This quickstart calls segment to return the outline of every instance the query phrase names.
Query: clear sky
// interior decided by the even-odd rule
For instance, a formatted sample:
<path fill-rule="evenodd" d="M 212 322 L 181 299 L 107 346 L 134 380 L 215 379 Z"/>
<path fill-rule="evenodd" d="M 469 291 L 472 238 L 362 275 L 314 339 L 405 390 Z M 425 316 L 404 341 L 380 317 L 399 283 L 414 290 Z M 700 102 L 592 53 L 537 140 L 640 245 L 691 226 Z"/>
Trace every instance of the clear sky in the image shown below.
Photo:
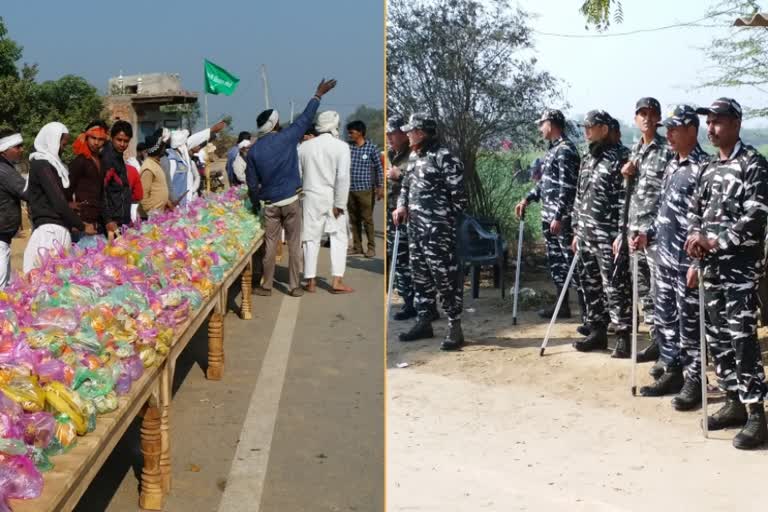
<path fill-rule="evenodd" d="M 684 102 L 707 105 L 720 96 L 734 97 L 745 107 L 765 106 L 768 102 L 768 95 L 753 89 L 695 89 L 710 73 L 704 54 L 697 48 L 706 47 L 715 35 L 734 29 L 688 27 L 619 37 L 578 39 L 547 36 L 539 33 L 535 35 L 536 53 L 540 66 L 565 82 L 565 97 L 571 105 L 569 115 L 580 114 L 595 108 L 602 108 L 628 124 L 632 122 L 635 101 L 642 96 L 654 96 L 660 101 L 664 110 L 670 105 Z M 623 0 L 624 23 L 611 25 L 608 34 L 651 28 L 692 21 L 705 16 L 708 7 L 715 4 L 715 0 Z M 581 4 L 579 0 L 518 0 L 517 4 L 524 10 L 537 15 L 532 27 L 537 31 L 564 34 L 598 34 L 595 30 L 585 30 L 585 21 L 578 9 Z M 746 126 L 767 125 L 766 120 L 747 121 Z"/>
<path fill-rule="evenodd" d="M 233 115 L 235 129 L 254 128 L 257 114 L 264 109 L 264 95 L 260 72 L 260 65 L 266 64 L 269 79 L 271 107 L 279 109 L 282 119 L 290 117 L 290 99 L 295 100 L 297 113 L 303 109 L 321 78 L 335 77 L 339 82 L 337 88 L 325 97 L 320 110 L 335 109 L 344 118 L 361 104 L 383 109 L 384 0 L 337 0 L 322 2 L 309 0 L 269 1 L 230 0 L 215 2 L 194 2 L 135 0 L 128 2 L 46 2 L 43 7 L 37 1 L 3 1 L 2 15 L 11 38 L 24 46 L 23 62 L 39 63 L 41 80 L 55 79 L 69 73 L 83 76 L 104 94 L 111 76 L 159 72 L 180 73 L 185 89 L 203 92 L 203 59 L 208 58 L 242 79 L 233 96 L 209 96 L 210 122 L 223 115 Z"/>

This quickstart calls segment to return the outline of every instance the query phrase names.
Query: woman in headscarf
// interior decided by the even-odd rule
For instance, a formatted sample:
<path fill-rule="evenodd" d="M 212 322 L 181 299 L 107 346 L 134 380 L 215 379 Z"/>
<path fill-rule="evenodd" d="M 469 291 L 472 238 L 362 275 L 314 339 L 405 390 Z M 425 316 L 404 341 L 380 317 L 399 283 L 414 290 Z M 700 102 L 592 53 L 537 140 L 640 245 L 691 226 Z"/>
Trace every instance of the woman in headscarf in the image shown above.
<path fill-rule="evenodd" d="M 70 182 L 68 167 L 61 161 L 60 154 L 62 149 L 69 141 L 68 129 L 62 123 L 54 122 L 44 125 L 36 137 L 34 143 L 35 152 L 29 156 L 30 164 L 28 191 L 28 202 L 34 230 L 24 253 L 23 269 L 25 273 L 40 265 L 40 256 L 53 249 L 66 248 L 71 246 L 70 230 L 76 230 L 89 235 L 97 234 L 94 225 L 90 223 L 84 224 L 76 213 L 71 209 L 67 199 L 69 195 Z"/>

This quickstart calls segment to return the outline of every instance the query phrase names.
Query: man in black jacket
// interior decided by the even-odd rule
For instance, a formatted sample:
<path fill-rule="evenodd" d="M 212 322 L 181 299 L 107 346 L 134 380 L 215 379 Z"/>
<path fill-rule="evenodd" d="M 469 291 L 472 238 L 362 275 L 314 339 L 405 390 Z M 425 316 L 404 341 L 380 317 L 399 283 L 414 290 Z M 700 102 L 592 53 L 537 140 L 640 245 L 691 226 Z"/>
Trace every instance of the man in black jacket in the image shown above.
<path fill-rule="evenodd" d="M 101 168 L 104 179 L 103 210 L 102 215 L 108 233 L 115 234 L 120 226 L 130 224 L 131 220 L 130 214 L 132 198 L 127 171 L 124 160 L 124 153 L 128 146 L 133 135 L 132 126 L 127 121 L 119 120 L 112 126 L 110 134 L 111 138 L 104 147 L 101 154 Z"/>
<path fill-rule="evenodd" d="M 26 182 L 15 168 L 15 164 L 19 162 L 23 154 L 23 140 L 20 134 L 8 129 L 0 131 L 0 289 L 4 288 L 9 282 L 11 270 L 10 259 L 10 248 L 11 240 L 21 226 L 21 200 L 26 200 Z"/>

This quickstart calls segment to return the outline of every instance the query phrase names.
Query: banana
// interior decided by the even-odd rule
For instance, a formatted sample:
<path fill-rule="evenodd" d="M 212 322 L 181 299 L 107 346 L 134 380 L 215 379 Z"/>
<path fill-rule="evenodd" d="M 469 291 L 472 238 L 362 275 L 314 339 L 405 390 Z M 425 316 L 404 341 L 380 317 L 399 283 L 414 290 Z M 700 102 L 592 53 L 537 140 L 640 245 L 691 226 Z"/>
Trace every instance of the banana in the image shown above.
<path fill-rule="evenodd" d="M 88 425 L 84 408 L 79 399 L 75 397 L 74 393 L 63 384 L 57 381 L 51 381 L 45 388 L 46 402 L 57 412 L 67 415 L 71 420 L 79 436 L 86 434 Z"/>

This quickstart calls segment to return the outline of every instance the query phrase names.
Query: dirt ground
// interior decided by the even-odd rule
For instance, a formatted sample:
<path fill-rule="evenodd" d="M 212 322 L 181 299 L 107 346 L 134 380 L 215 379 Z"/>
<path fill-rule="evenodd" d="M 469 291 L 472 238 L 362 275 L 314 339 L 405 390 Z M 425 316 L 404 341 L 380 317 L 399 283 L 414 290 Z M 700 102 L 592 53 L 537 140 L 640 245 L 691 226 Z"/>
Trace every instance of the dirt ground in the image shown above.
<path fill-rule="evenodd" d="M 763 473 L 768 467 L 765 450 L 747 453 L 732 449 L 730 440 L 737 431 L 712 432 L 706 441 L 699 428 L 701 410 L 684 413 L 673 411 L 669 398 L 632 397 L 630 390 L 630 361 L 611 359 L 608 353 L 578 353 L 569 344 L 576 337 L 577 319 L 556 323 L 544 358 L 538 352 L 548 324 L 530 310 L 518 315 L 518 326 L 512 326 L 512 300 L 502 301 L 498 290 L 485 288 L 476 302 L 465 293 L 464 329 L 469 345 L 460 353 L 442 353 L 437 348 L 448 327 L 444 319 L 435 324 L 436 339 L 407 344 L 396 341 L 396 335 L 411 326 L 391 321 L 388 336 L 388 511 L 539 510 L 648 510 L 648 506 L 680 506 L 696 510 L 749 509 L 768 498 Z M 525 271 L 522 286 L 551 290 L 545 274 Z M 637 366 L 638 387 L 651 382 L 648 363 Z M 719 393 L 710 393 L 710 412 L 723 400 Z M 641 347 L 647 344 L 647 335 L 640 335 Z"/>

